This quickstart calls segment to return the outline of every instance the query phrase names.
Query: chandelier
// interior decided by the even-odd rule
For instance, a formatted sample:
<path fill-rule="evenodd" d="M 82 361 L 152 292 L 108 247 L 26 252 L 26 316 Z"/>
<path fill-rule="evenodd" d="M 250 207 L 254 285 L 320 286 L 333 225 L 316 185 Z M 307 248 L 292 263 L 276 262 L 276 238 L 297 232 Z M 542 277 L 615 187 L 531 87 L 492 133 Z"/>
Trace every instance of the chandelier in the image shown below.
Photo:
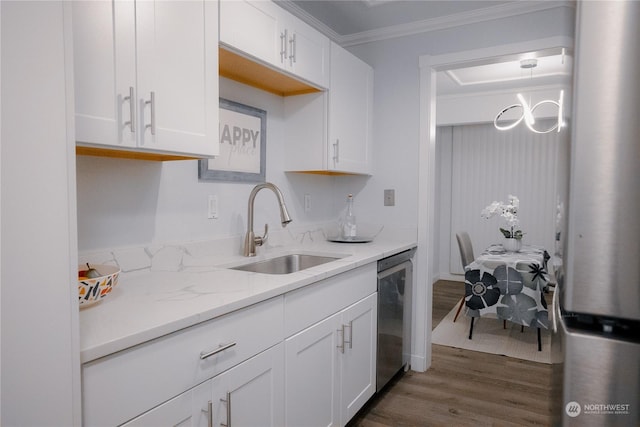
<path fill-rule="evenodd" d="M 521 92 L 516 95 L 520 103 L 510 105 L 501 110 L 496 116 L 494 120 L 494 125 L 496 129 L 503 131 L 510 130 L 517 126 L 523 121 L 529 130 L 535 133 L 542 134 L 548 133 L 557 130 L 558 133 L 565 124 L 563 120 L 563 111 L 564 91 L 560 90 L 558 101 L 547 99 L 532 105 L 531 101 L 527 102 Z M 535 110 L 545 104 L 555 105 L 558 109 L 557 120 L 550 128 L 542 130 L 536 128 Z M 507 112 L 517 108 L 521 108 L 522 112 L 521 116 L 513 122 L 507 125 L 502 125 L 498 124 L 499 119 Z M 534 69 L 537 65 L 537 59 L 526 59 L 520 61 L 520 67 L 524 69 L 531 69 L 531 77 Z"/>

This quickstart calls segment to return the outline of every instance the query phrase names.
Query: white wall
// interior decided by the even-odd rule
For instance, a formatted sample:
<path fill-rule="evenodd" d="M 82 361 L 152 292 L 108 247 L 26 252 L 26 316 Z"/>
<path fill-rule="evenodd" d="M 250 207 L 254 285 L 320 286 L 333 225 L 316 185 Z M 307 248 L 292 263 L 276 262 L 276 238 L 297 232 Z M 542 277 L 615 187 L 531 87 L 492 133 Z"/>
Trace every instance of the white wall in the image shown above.
<path fill-rule="evenodd" d="M 437 144 L 439 171 L 438 193 L 442 202 L 439 206 L 439 247 L 437 268 L 439 276 L 447 278 L 448 273 L 463 275 L 455 233 L 459 231 L 467 231 L 470 235 L 476 255 L 490 244 L 502 242 L 502 236 L 498 229 L 505 226 L 500 217 L 484 219 L 480 216 L 481 210 L 494 200 L 506 202 L 508 194 L 516 195 L 520 200 L 519 216 L 521 223 L 519 228 L 525 233 L 523 244 L 543 246 L 550 254 L 554 254 L 556 225 L 555 221 L 557 200 L 563 195 L 558 192 L 568 184 L 568 170 L 562 168 L 563 162 L 562 157 L 569 145 L 569 129 L 565 127 L 561 133 L 534 134 L 522 125 L 508 131 L 497 131 L 491 123 L 448 127 L 439 130 Z M 543 128 L 549 126 L 554 119 L 546 119 L 539 123 Z"/>
<path fill-rule="evenodd" d="M 571 85 L 556 85 L 551 87 L 524 87 L 510 91 L 487 93 L 476 93 L 465 95 L 452 95 L 438 96 L 436 109 L 437 113 L 436 121 L 439 126 L 493 122 L 497 114 L 507 107 L 519 103 L 517 93 L 523 93 L 526 99 L 532 106 L 541 101 L 548 100 L 559 102 L 561 89 L 564 93 L 563 98 L 563 112 L 565 117 L 571 117 Z M 558 107 L 549 103 L 544 103 L 534 110 L 535 119 L 558 117 Z M 506 112 L 501 116 L 500 120 L 505 122 L 503 126 L 512 121 L 518 120 L 522 113 L 522 109 L 516 108 Z"/>
<path fill-rule="evenodd" d="M 508 33 L 510 42 L 573 33 L 572 11 L 561 8 L 559 12 L 538 12 L 525 17 L 517 17 L 351 47 L 351 51 L 373 66 L 375 71 L 373 173 L 371 177 L 334 177 L 283 173 L 284 157 L 282 138 L 283 103 L 280 97 L 221 78 L 220 93 L 222 97 L 267 110 L 267 181 L 273 182 L 282 189 L 294 220 L 293 226 L 337 219 L 347 193 L 354 193 L 356 211 L 359 221 L 374 224 L 415 228 L 417 224 L 418 131 L 419 87 L 418 57 L 426 53 L 436 54 L 505 43 L 504 35 Z M 205 239 L 243 234 L 246 226 L 246 203 L 253 184 L 217 182 L 198 182 L 196 161 L 155 163 L 117 159 L 77 157 L 79 250 L 83 251 L 116 246 L 128 246 L 146 243 Z M 280 226 L 272 195 L 262 191 L 256 200 L 256 229 L 260 229 L 265 221 L 273 228 Z M 211 194 L 218 195 L 220 218 L 212 221 L 206 218 L 207 197 Z M 396 207 L 383 207 L 383 189 L 396 189 Z M 303 207 L 304 194 L 311 194 L 312 210 L 305 213 Z"/>
<path fill-rule="evenodd" d="M 1 157 L 2 235 L 1 248 L 2 262 L 1 314 L 2 358 L 1 373 L 2 377 L 1 424 L 5 426 L 68 426 L 80 424 L 80 374 L 77 291 L 75 212 L 70 212 L 75 193 L 75 142 L 72 137 L 71 121 L 73 105 L 69 90 L 71 62 L 65 47 L 69 35 L 63 32 L 63 2 L 14 2 L 2 1 L 2 134 Z"/>
<path fill-rule="evenodd" d="M 132 246 L 152 242 L 156 243 L 211 239 L 237 235 L 240 240 L 246 230 L 248 196 L 255 183 L 198 181 L 198 161 L 149 162 L 133 160 L 79 156 L 77 160 L 78 192 L 78 220 L 79 250 L 83 251 L 122 246 Z M 267 111 L 267 145 L 266 180 L 275 184 L 281 189 L 293 220 L 292 227 L 329 220 L 338 216 L 333 194 L 336 183 L 346 179 L 323 176 L 284 173 L 283 120 L 283 98 L 225 79 L 221 79 L 219 96 Z M 255 213 L 255 230 L 261 234 L 265 222 L 269 223 L 271 230 L 280 229 L 279 212 L 274 195 L 269 191 L 261 191 L 256 198 Z M 219 219 L 207 219 L 208 195 L 218 195 Z M 304 194 L 311 195 L 311 211 L 304 212 Z M 358 193 L 358 186 L 345 185 Z"/>
<path fill-rule="evenodd" d="M 374 165 L 374 174 L 362 191 L 361 199 L 381 220 L 388 224 L 417 225 L 418 199 L 419 110 L 420 94 L 418 58 L 422 55 L 436 55 L 560 36 L 573 37 L 575 10 L 569 6 L 554 9 L 421 34 L 351 46 L 349 50 L 374 67 L 374 145 L 373 149 Z M 395 188 L 398 195 L 396 207 L 380 209 L 382 192 L 384 188 Z"/>

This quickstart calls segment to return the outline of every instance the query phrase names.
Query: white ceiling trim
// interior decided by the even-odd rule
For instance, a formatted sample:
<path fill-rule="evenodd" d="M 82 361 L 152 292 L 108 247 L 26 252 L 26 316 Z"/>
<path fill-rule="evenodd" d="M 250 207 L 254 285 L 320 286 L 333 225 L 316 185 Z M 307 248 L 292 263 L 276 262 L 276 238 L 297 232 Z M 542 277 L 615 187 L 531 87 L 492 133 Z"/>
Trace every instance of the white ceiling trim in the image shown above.
<path fill-rule="evenodd" d="M 498 95 L 514 95 L 518 93 L 530 94 L 534 94 L 538 92 L 566 90 L 564 91 L 571 92 L 571 84 L 566 84 L 558 83 L 556 84 L 529 86 L 489 90 L 482 90 L 462 93 L 442 94 L 437 94 L 437 99 L 451 100 L 462 99 L 473 97 L 484 97 Z"/>
<path fill-rule="evenodd" d="M 332 40 L 339 44 L 341 36 L 321 21 L 316 18 L 290 0 L 277 0 L 276 3 L 280 6 L 316 29 L 324 34 Z"/>
<path fill-rule="evenodd" d="M 342 36 L 314 17 L 309 14 L 290 0 L 280 0 L 276 3 L 323 33 L 328 37 L 343 47 L 352 46 L 372 42 L 450 28 L 465 25 L 472 24 L 524 14 L 562 7 L 568 7 L 575 8 L 575 2 L 570 0 L 555 0 L 535 2 L 515 2 L 437 18 L 392 26 L 379 29 Z"/>

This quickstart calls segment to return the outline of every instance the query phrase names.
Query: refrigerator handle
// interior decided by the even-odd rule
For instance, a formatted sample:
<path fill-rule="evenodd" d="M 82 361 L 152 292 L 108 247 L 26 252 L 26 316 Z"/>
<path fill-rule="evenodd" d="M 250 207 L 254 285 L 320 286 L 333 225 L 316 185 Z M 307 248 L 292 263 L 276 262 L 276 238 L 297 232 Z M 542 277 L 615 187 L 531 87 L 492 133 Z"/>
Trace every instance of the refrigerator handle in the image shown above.
<path fill-rule="evenodd" d="M 559 306 L 558 298 L 559 290 L 557 286 L 553 293 L 552 302 L 552 329 L 554 333 L 557 333 L 558 329 L 557 327 L 559 318 L 560 315 L 561 317 L 561 312 Z"/>

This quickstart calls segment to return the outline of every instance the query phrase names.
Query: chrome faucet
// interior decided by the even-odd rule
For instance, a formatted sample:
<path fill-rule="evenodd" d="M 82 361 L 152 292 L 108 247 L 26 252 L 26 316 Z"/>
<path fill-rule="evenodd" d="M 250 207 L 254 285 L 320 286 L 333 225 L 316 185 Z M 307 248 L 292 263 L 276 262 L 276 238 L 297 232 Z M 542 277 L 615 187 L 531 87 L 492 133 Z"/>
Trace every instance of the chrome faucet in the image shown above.
<path fill-rule="evenodd" d="M 248 217 L 247 232 L 245 238 L 243 255 L 249 257 L 256 255 L 256 246 L 261 246 L 266 242 L 268 235 L 268 224 L 265 224 L 265 232 L 263 237 L 255 236 L 253 229 L 254 205 L 254 201 L 257 194 L 262 188 L 270 188 L 275 194 L 279 203 L 282 227 L 286 227 L 286 225 L 292 221 L 289 215 L 281 192 L 278 187 L 271 183 L 266 182 L 255 186 L 250 194 L 248 202 Z"/>

